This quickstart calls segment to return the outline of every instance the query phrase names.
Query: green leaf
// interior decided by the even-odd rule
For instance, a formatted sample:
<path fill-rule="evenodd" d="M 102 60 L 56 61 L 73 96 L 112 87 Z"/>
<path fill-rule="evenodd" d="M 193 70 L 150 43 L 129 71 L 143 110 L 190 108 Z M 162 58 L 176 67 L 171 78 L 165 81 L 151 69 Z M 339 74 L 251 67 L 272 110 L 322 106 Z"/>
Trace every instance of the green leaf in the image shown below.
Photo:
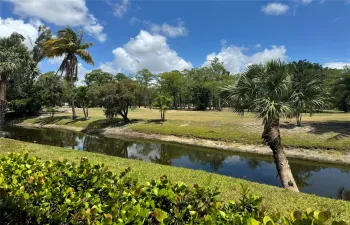
<path fill-rule="evenodd" d="M 218 211 L 221 217 L 226 218 L 226 213 L 220 210 Z"/>
<path fill-rule="evenodd" d="M 167 190 L 163 188 L 163 189 L 160 190 L 158 194 L 159 197 L 163 196 L 167 196 L 168 195 L 168 191 Z"/>
<path fill-rule="evenodd" d="M 97 181 L 98 177 L 96 176 L 94 176 L 91 181 L 93 183 L 95 183 Z"/>
<path fill-rule="evenodd" d="M 149 215 L 149 210 L 145 208 L 141 208 L 140 211 L 139 215 L 144 218 L 147 218 Z"/>
<path fill-rule="evenodd" d="M 302 213 L 300 211 L 296 211 L 292 213 L 292 215 L 295 220 L 303 218 L 302 217 Z"/>
<path fill-rule="evenodd" d="M 212 221 L 212 217 L 209 215 L 205 215 L 205 221 Z"/>
<path fill-rule="evenodd" d="M 250 225 L 259 225 L 259 222 L 256 220 L 252 218 L 248 218 L 247 221 L 247 223 L 245 224 Z"/>
<path fill-rule="evenodd" d="M 152 191 L 155 196 L 158 196 L 158 189 L 157 188 L 153 188 Z"/>
<path fill-rule="evenodd" d="M 24 199 L 28 200 L 30 196 L 28 193 L 24 193 L 23 195 Z"/>
<path fill-rule="evenodd" d="M 198 212 L 195 211 L 189 211 L 190 215 L 193 216 Z"/>
<path fill-rule="evenodd" d="M 263 224 L 266 225 L 274 225 L 275 224 L 273 220 L 268 216 L 265 216 L 263 219 Z"/>
<path fill-rule="evenodd" d="M 167 218 L 167 213 L 162 210 L 158 208 L 156 208 L 153 214 L 155 218 L 156 218 L 158 222 L 163 222 L 163 220 Z"/>
<path fill-rule="evenodd" d="M 104 218 L 103 220 L 103 224 L 109 225 L 112 224 L 112 218 Z"/>
<path fill-rule="evenodd" d="M 324 211 L 326 212 L 320 212 L 318 215 L 318 220 L 320 220 L 320 222 L 324 222 L 328 220 L 331 216 L 331 213 L 328 211 Z"/>

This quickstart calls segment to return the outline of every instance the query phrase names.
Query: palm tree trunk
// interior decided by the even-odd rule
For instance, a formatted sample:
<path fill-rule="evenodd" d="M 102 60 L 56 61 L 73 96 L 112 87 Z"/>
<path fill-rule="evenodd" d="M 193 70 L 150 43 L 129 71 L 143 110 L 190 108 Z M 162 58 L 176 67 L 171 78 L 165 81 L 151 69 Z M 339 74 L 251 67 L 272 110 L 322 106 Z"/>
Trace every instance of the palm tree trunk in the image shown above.
<path fill-rule="evenodd" d="M 0 90 L 0 130 L 2 130 L 4 126 L 5 122 L 6 106 L 6 84 L 7 82 L 4 76 L 1 77 Z"/>
<path fill-rule="evenodd" d="M 72 61 L 74 60 L 70 59 L 70 67 L 71 65 L 70 77 L 72 92 L 74 92 L 75 73 L 76 74 L 78 73 L 77 69 L 78 71 L 78 66 L 77 62 L 75 65 Z M 77 118 L 76 112 L 75 109 L 74 97 L 73 95 L 75 94 L 72 94 L 71 99 L 72 114 L 73 119 Z"/>
<path fill-rule="evenodd" d="M 165 119 L 164 111 L 162 109 L 161 114 L 161 120 L 164 121 Z"/>
<path fill-rule="evenodd" d="M 297 126 L 301 126 L 302 113 L 297 113 L 296 120 L 297 118 Z"/>
<path fill-rule="evenodd" d="M 283 149 L 281 141 L 279 126 L 279 119 L 275 119 L 275 120 L 267 122 L 264 127 L 264 131 L 262 137 L 264 141 L 271 149 L 273 153 L 274 163 L 275 161 L 277 171 L 280 178 L 281 183 L 284 188 L 294 191 L 299 192 L 299 190 L 295 181 L 289 165 L 288 160 Z"/>

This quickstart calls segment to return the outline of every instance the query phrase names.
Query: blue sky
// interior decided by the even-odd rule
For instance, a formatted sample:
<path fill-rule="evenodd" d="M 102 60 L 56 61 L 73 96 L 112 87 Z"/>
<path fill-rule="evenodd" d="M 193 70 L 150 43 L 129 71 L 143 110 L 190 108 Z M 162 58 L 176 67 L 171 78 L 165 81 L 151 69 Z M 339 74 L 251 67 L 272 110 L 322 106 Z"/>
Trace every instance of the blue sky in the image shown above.
<path fill-rule="evenodd" d="M 54 34 L 58 29 L 68 26 L 84 30 L 85 40 L 93 42 L 94 46 L 90 50 L 95 62 L 95 67 L 80 63 L 80 77 L 90 70 L 100 68 L 113 73 L 120 71 L 129 74 L 143 68 L 147 68 L 156 73 L 176 69 L 181 69 L 204 66 L 208 64 L 209 60 L 217 56 L 233 74 L 244 70 L 247 64 L 263 62 L 272 59 L 279 58 L 289 61 L 293 60 L 306 59 L 331 67 L 339 68 L 350 63 L 350 2 L 346 0 L 301 0 L 279 1 L 237 1 L 231 0 L 222 1 L 200 0 L 184 1 L 172 1 L 158 0 L 152 1 L 129 0 L 0 0 L 0 37 L 8 36 L 14 31 L 21 32 L 27 39 L 24 43 L 30 47 L 29 39 L 34 39 L 38 36 L 36 29 L 41 23 L 50 27 Z M 56 70 L 60 59 L 42 61 L 40 66 L 42 71 Z"/>

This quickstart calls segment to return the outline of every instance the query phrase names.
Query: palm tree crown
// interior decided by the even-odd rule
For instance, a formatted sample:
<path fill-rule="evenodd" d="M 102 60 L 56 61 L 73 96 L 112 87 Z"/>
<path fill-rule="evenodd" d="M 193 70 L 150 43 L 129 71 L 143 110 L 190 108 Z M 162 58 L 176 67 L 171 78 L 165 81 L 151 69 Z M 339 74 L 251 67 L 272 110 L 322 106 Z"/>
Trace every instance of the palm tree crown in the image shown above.
<path fill-rule="evenodd" d="M 270 61 L 265 64 L 255 64 L 248 66 L 247 70 L 234 85 L 229 85 L 223 88 L 222 94 L 231 102 L 234 111 L 243 115 L 246 109 L 256 113 L 258 118 L 262 118 L 265 125 L 275 119 L 278 119 L 284 117 L 288 117 L 291 115 L 292 111 L 289 105 L 289 98 L 291 90 L 291 79 L 287 65 L 278 59 L 277 61 Z"/>
<path fill-rule="evenodd" d="M 75 31 L 70 28 L 65 28 L 57 32 L 57 38 L 53 38 L 49 40 L 44 43 L 44 55 L 49 58 L 64 56 L 64 58 L 58 70 L 61 74 L 65 73 L 66 79 L 72 81 L 76 81 L 77 77 L 78 69 L 78 62 L 77 55 L 84 61 L 89 64 L 94 65 L 94 62 L 91 56 L 87 49 L 94 44 L 90 42 L 84 43 L 83 40 L 83 33 L 80 29 L 77 34 Z"/>

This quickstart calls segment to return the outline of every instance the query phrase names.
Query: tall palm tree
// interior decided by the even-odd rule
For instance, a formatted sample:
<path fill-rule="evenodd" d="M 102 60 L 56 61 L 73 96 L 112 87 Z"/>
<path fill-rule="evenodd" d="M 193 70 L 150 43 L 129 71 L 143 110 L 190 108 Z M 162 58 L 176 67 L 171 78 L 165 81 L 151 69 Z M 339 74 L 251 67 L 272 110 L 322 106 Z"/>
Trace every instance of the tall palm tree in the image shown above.
<path fill-rule="evenodd" d="M 289 73 L 287 65 L 281 61 L 273 61 L 275 60 L 262 64 L 254 64 L 249 66 L 245 72 L 234 85 L 230 85 L 223 88 L 222 93 L 232 104 L 234 110 L 243 115 L 244 111 L 248 110 L 256 113 L 257 117 L 263 120 L 264 129 L 262 135 L 265 144 L 266 144 L 271 148 L 278 173 L 283 187 L 298 192 L 298 188 L 293 176 L 286 156 L 282 145 L 279 126 L 280 124 L 280 118 L 289 117 L 293 112 L 289 104 L 291 93 L 291 77 Z"/>
<path fill-rule="evenodd" d="M 70 82 L 72 89 L 74 86 L 75 81 L 77 81 L 78 69 L 78 56 L 84 61 L 89 64 L 94 65 L 94 62 L 91 56 L 87 49 L 94 44 L 90 42 L 84 43 L 83 38 L 83 33 L 81 29 L 77 33 L 70 28 L 65 28 L 57 32 L 57 38 L 53 38 L 49 40 L 44 43 L 44 55 L 49 58 L 64 56 L 64 58 L 57 72 L 61 72 L 61 76 L 65 73 L 65 79 Z M 74 97 L 72 95 L 71 99 L 71 103 L 73 116 L 73 120 L 76 116 L 74 101 Z"/>

